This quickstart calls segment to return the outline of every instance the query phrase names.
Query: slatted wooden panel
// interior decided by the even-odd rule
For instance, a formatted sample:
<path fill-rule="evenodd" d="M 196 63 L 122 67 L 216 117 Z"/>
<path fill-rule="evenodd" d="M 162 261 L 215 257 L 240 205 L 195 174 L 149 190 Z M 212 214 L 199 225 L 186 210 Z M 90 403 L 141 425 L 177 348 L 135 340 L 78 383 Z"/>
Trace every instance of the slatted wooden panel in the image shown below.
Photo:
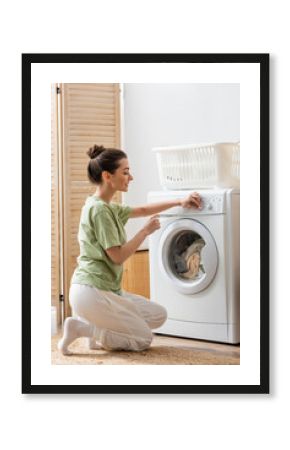
<path fill-rule="evenodd" d="M 59 187 L 58 178 L 58 154 L 57 131 L 57 101 L 56 86 L 54 83 L 51 87 L 51 304 L 57 307 L 58 317 L 60 319 L 59 302 L 59 279 L 60 281 L 59 272 L 59 228 L 59 212 L 58 191 Z"/>
<path fill-rule="evenodd" d="M 77 239 L 78 228 L 81 209 L 87 196 L 95 192 L 96 186 L 88 182 L 87 174 L 88 157 L 86 153 L 89 148 L 95 144 L 107 147 L 120 148 L 120 105 L 119 101 L 120 89 L 118 84 L 62 84 L 61 89 L 63 108 L 63 182 L 64 190 L 63 194 L 64 240 L 64 275 L 65 317 L 71 313 L 68 301 L 69 285 L 73 271 L 76 265 L 76 259 L 79 254 L 79 247 Z M 118 196 L 113 200 L 118 201 Z"/>

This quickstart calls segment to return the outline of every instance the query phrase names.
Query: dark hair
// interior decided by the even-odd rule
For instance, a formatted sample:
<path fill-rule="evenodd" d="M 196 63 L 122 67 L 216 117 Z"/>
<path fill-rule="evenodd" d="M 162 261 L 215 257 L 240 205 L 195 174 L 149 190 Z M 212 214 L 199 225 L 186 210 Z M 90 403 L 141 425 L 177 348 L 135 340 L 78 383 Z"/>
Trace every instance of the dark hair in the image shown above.
<path fill-rule="evenodd" d="M 102 184 L 102 171 L 108 171 L 112 175 L 119 166 L 119 161 L 124 158 L 128 158 L 127 157 L 126 153 L 121 150 L 112 148 L 106 148 L 102 146 L 95 145 L 89 149 L 87 153 L 90 159 L 87 170 L 88 177 L 91 182 L 97 184 Z"/>

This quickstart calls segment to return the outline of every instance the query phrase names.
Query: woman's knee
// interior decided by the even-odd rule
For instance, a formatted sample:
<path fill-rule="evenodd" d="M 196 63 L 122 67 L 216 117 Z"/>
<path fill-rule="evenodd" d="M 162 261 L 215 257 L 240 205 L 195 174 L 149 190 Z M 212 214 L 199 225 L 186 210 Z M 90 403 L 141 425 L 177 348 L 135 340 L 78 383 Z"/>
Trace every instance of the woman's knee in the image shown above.
<path fill-rule="evenodd" d="M 141 336 L 136 337 L 125 335 L 121 333 L 116 333 L 109 330 L 104 330 L 101 341 L 103 347 L 107 350 L 113 350 L 136 351 L 141 351 L 145 350 L 149 348 L 152 342 L 153 336 L 151 330 L 148 329 L 146 333 Z"/>
<path fill-rule="evenodd" d="M 145 350 L 149 348 L 152 342 L 153 336 L 152 332 L 150 331 L 147 336 L 142 338 L 135 341 L 134 346 L 137 349 L 134 351 L 141 351 Z"/>
<path fill-rule="evenodd" d="M 150 322 L 151 328 L 158 328 L 164 324 L 167 319 L 168 313 L 167 315 L 167 311 L 163 306 L 156 303 L 154 303 L 154 309 Z"/>
<path fill-rule="evenodd" d="M 167 319 L 168 315 L 167 311 L 164 306 L 159 305 L 160 309 L 160 318 L 161 318 L 160 320 L 162 321 L 162 325 Z"/>

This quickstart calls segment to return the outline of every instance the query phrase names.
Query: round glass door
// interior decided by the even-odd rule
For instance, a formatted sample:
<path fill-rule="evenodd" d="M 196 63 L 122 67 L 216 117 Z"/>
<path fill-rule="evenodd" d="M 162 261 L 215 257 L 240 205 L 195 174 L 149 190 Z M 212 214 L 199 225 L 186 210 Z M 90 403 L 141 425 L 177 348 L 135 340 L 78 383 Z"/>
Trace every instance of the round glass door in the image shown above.
<path fill-rule="evenodd" d="M 197 221 L 192 219 L 177 219 L 166 227 L 161 237 L 159 248 L 159 262 L 161 270 L 164 276 L 171 281 L 175 288 L 179 291 L 186 294 L 191 294 L 199 292 L 206 288 L 211 283 L 215 276 L 218 264 L 218 254 L 216 244 L 210 232 L 204 225 Z"/>

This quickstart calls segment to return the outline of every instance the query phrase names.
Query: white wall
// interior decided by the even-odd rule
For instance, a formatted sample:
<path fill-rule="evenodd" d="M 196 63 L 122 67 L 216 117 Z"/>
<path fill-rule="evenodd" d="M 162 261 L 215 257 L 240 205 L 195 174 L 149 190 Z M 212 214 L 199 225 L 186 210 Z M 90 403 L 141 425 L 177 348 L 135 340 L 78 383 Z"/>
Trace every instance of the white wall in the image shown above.
<path fill-rule="evenodd" d="M 240 135 L 240 93 L 239 84 L 136 84 L 123 84 L 123 125 L 122 148 L 127 152 L 134 180 L 131 184 L 128 192 L 123 197 L 124 203 L 134 206 L 146 203 L 147 193 L 151 190 L 160 190 L 155 156 L 151 150 L 155 146 L 181 145 L 202 142 L 237 141 Z M 127 236 L 130 240 L 147 219 L 133 219 L 126 226 Z M 147 248 L 148 244 L 147 239 L 140 248 Z"/>

